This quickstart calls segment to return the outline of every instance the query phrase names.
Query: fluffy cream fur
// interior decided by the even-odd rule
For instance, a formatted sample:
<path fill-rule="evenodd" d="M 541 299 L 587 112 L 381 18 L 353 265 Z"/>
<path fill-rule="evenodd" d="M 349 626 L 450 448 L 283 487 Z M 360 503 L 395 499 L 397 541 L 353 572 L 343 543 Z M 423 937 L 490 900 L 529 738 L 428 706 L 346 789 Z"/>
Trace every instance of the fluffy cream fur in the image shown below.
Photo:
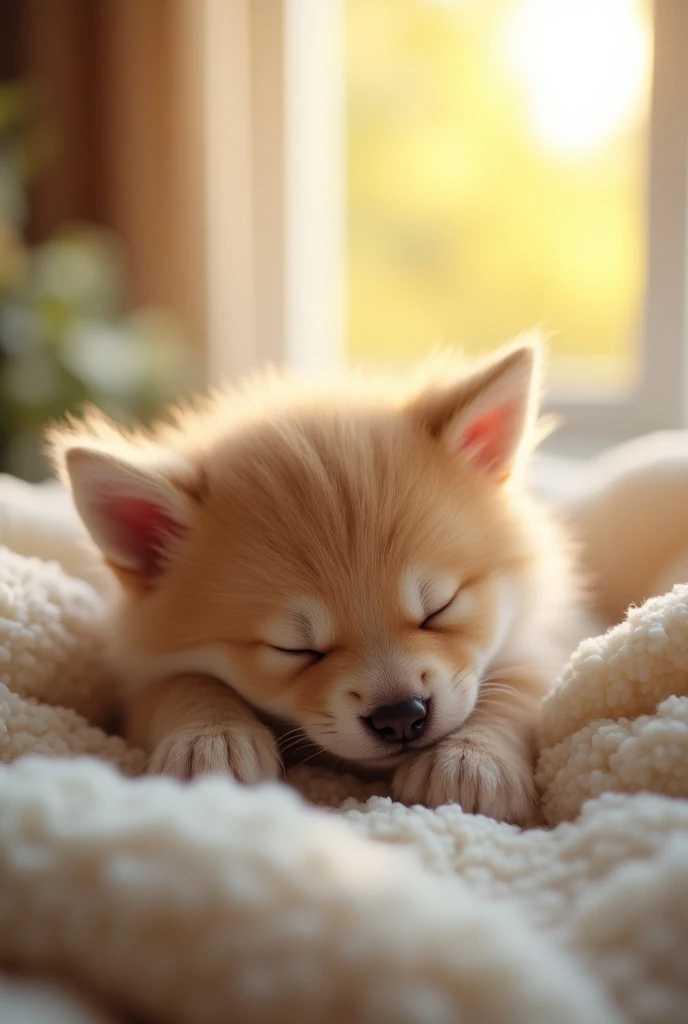
<path fill-rule="evenodd" d="M 339 808 L 338 815 L 306 807 L 284 787 L 243 788 L 226 779 L 207 779 L 184 785 L 166 778 L 126 779 L 143 768 L 143 754 L 108 736 L 75 710 L 50 706 L 58 701 L 94 716 L 108 712 L 108 677 L 99 638 L 102 598 L 92 586 L 52 565 L 4 551 L 0 557 L 0 762 L 17 761 L 0 768 L 0 965 L 45 978 L 57 976 L 95 999 L 122 1024 L 132 1014 L 143 1021 L 220 1024 L 232 1019 L 250 1022 L 442 1024 L 463 1020 L 541 1024 L 672 1024 L 685 1018 L 688 984 L 688 586 L 651 602 L 606 636 L 583 643 L 545 709 L 538 776 L 550 829 L 524 831 L 448 806 L 435 811 L 392 803 L 381 789 L 306 766 L 292 772 L 291 780 L 311 801 Z M 4 1024 L 105 1020 L 96 1007 L 26 979 L 0 981 L 0 1018 Z M 78 528 L 50 541 L 46 515 L 39 520 L 44 554 L 62 558 L 79 572 Z M 34 517 L 42 498 L 32 495 Z M 32 548 L 25 530 L 21 548 Z"/>
<path fill-rule="evenodd" d="M 580 635 L 575 611 L 578 595 L 565 535 L 522 484 L 523 455 L 532 447 L 538 413 L 540 348 L 523 341 L 477 366 L 430 365 L 390 382 L 353 374 L 333 383 L 261 380 L 183 409 L 146 434 L 121 432 L 97 415 L 52 430 L 52 450 L 85 525 L 122 587 L 111 618 L 111 657 L 119 669 L 128 738 L 148 751 L 151 771 L 185 777 L 212 770 L 251 784 L 279 778 L 284 761 L 318 757 L 392 779 L 392 793 L 403 802 L 438 806 L 454 799 L 468 809 L 521 825 L 532 821 L 538 807 L 532 772 L 540 705 Z"/>

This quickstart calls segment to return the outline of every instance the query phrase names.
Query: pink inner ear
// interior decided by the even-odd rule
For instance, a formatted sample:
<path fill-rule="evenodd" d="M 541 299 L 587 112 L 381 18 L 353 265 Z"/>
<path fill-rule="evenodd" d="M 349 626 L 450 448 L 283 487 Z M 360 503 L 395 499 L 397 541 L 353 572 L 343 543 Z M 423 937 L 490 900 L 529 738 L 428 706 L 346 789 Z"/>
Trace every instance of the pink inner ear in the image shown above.
<path fill-rule="evenodd" d="M 493 470 L 501 468 L 510 455 L 513 447 L 514 429 L 518 406 L 512 401 L 491 408 L 476 416 L 461 434 L 460 449 L 466 451 L 480 468 Z"/>
<path fill-rule="evenodd" d="M 170 540 L 183 535 L 186 531 L 184 526 L 170 516 L 160 505 L 145 499 L 130 497 L 109 497 L 104 503 L 104 511 L 116 534 L 119 545 L 123 548 L 142 574 L 150 579 L 158 576 L 162 571 L 165 553 Z"/>

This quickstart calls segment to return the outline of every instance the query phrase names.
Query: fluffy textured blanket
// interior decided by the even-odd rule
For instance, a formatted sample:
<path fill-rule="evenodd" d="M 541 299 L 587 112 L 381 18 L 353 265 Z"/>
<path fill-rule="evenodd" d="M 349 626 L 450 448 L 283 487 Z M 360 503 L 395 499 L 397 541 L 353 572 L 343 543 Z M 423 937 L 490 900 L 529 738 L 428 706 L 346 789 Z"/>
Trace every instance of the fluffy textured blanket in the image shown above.
<path fill-rule="evenodd" d="M 284 785 L 249 789 L 211 777 L 185 785 L 166 779 L 140 778 L 144 756 L 94 725 L 108 713 L 109 680 L 99 641 L 104 582 L 88 558 L 68 509 L 52 498 L 5 482 L 0 488 L 0 540 L 11 546 L 0 549 L 0 960 L 0 1021 L 4 1024 L 76 1024 L 128 1020 L 198 1024 L 308 1022 L 375 1024 L 502 1024 L 606 1024 L 627 1021 L 661 1024 L 688 1020 L 688 585 L 649 601 L 608 634 L 582 643 L 545 710 L 538 775 L 547 827 L 524 832 L 447 806 L 434 812 L 394 804 L 380 787 L 302 767 L 289 779 L 306 800 Z"/>

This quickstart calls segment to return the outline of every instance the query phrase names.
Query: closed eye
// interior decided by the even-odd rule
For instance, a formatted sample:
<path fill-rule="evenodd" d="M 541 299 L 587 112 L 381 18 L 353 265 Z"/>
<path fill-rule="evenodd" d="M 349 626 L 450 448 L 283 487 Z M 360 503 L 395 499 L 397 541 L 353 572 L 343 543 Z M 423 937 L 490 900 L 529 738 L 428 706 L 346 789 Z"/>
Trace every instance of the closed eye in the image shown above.
<path fill-rule="evenodd" d="M 286 648 L 274 645 L 271 645 L 273 650 L 277 651 L 286 655 L 297 657 L 307 657 L 314 661 L 319 661 L 326 657 L 324 653 L 316 650 L 308 649 L 294 649 Z"/>
<path fill-rule="evenodd" d="M 456 599 L 460 591 L 457 591 L 444 605 L 429 615 L 420 623 L 419 628 L 426 629 L 432 628 L 433 623 L 437 620 L 442 613 L 449 609 Z"/>

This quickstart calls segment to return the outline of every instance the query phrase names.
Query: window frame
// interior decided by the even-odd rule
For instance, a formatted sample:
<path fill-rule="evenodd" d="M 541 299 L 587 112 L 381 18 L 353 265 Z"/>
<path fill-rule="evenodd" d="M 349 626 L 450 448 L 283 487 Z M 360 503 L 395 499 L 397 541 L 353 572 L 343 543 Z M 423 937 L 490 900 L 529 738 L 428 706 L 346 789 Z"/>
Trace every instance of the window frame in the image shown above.
<path fill-rule="evenodd" d="M 335 367 L 344 361 L 345 156 L 342 0 L 204 0 L 205 181 L 208 330 L 207 374 L 211 383 L 234 378 L 267 363 L 285 365 L 303 372 Z"/>
<path fill-rule="evenodd" d="M 648 137 L 646 211 L 647 269 L 642 315 L 638 333 L 639 365 L 638 384 L 627 396 L 609 398 L 553 397 L 547 407 L 564 421 L 554 441 L 557 447 L 594 449 L 650 431 L 681 428 L 686 425 L 688 382 L 688 67 L 683 49 L 688 38 L 688 5 L 681 0 L 655 0 L 652 6 L 654 46 Z"/>

